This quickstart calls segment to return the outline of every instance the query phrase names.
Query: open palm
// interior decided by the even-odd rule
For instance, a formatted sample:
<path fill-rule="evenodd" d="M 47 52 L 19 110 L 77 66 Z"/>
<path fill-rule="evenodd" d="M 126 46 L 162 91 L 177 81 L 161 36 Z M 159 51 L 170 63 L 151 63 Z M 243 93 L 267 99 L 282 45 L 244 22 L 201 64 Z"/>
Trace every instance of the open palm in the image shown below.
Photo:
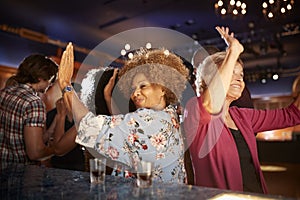
<path fill-rule="evenodd" d="M 224 40 L 228 47 L 232 47 L 238 49 L 240 52 L 241 54 L 244 50 L 244 48 L 242 44 L 234 37 L 234 33 L 229 33 L 229 28 L 227 27 L 221 27 L 217 26 L 216 29 Z"/>
<path fill-rule="evenodd" d="M 73 75 L 74 67 L 74 56 L 73 47 L 72 43 L 69 43 L 66 48 L 66 49 L 63 53 L 60 64 L 58 74 L 58 78 L 59 84 L 62 90 L 65 86 L 66 86 L 71 84 L 71 80 Z"/>

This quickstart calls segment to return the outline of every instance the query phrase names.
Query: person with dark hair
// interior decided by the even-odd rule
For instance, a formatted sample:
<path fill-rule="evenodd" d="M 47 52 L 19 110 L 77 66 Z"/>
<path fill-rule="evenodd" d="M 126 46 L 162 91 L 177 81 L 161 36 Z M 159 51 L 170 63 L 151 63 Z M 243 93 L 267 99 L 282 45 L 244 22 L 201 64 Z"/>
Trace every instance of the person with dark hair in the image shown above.
<path fill-rule="evenodd" d="M 23 84 L 31 84 L 36 92 L 45 92 L 51 84 L 53 84 L 56 79 L 56 75 L 58 70 L 57 68 L 57 64 L 51 59 L 43 55 L 38 54 L 34 54 L 27 57 L 23 60 L 18 69 L 15 79 L 18 83 Z"/>
<path fill-rule="evenodd" d="M 10 77 L 6 80 L 5 85 L 5 87 L 16 85 L 18 83 L 15 79 L 15 75 L 14 75 Z"/>
<path fill-rule="evenodd" d="M 54 140 L 56 147 L 60 146 L 60 150 L 64 152 L 59 156 L 54 156 L 50 158 L 50 163 L 49 167 L 75 170 L 84 171 L 85 169 L 85 163 L 83 150 L 81 145 L 75 143 L 75 135 L 77 134 L 73 119 L 72 113 L 67 110 L 64 102 L 62 98 L 57 100 L 56 105 L 59 103 L 63 106 L 66 111 L 65 113 L 64 126 L 64 135 L 55 135 L 55 131 L 57 123 L 57 120 L 61 120 L 57 116 L 58 111 L 56 107 L 51 110 L 47 112 L 46 118 L 46 122 L 47 132 L 52 142 Z M 78 83 L 71 82 L 75 92 L 80 96 L 81 89 L 81 85 Z M 59 145 L 59 143 L 63 143 Z"/>
<path fill-rule="evenodd" d="M 46 146 L 43 140 L 43 135 L 45 131 L 46 113 L 45 106 L 38 94 L 46 91 L 56 79 L 56 77 L 58 70 L 58 65 L 53 60 L 43 55 L 35 54 L 27 57 L 22 61 L 17 70 L 17 73 L 14 77 L 15 82 L 12 86 L 2 89 L 0 93 L 0 108 L 1 112 L 0 117 L 0 147 L 1 167 L 2 169 L 6 167 L 11 163 L 22 163 L 27 164 L 32 163 L 36 163 L 51 156 L 55 153 L 55 149 L 52 147 Z"/>
<path fill-rule="evenodd" d="M 194 170 L 195 180 L 195 185 L 200 186 L 259 193 L 267 193 L 267 188 L 260 165 L 258 156 L 256 140 L 256 133 L 264 131 L 278 129 L 293 126 L 300 124 L 300 95 L 286 108 L 270 110 L 261 110 L 250 108 L 240 108 L 236 106 L 229 106 L 232 102 L 240 97 L 245 86 L 244 78 L 243 63 L 240 56 L 244 49 L 243 45 L 235 38 L 233 33 L 229 33 L 229 28 L 225 27 L 215 27 L 228 46 L 227 50 L 215 53 L 207 57 L 197 68 L 196 83 L 200 96 L 192 99 L 186 105 L 184 125 Z"/>

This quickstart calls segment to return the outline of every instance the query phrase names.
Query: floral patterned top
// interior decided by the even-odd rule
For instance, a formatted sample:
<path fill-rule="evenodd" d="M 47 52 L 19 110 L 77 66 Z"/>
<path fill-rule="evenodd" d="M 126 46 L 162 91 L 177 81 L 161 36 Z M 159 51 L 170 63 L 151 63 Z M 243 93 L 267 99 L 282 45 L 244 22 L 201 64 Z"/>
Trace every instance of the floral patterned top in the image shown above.
<path fill-rule="evenodd" d="M 184 159 L 184 145 L 177 114 L 173 106 L 169 106 L 161 111 L 155 111 L 151 109 L 142 108 L 125 115 L 115 115 L 111 116 L 101 115 L 96 116 L 90 112 L 81 120 L 78 130 L 78 134 L 76 138 L 76 142 L 82 145 L 95 150 L 100 154 L 122 163 L 134 169 L 139 161 L 143 160 L 152 161 L 154 164 L 154 175 L 153 179 L 157 181 L 183 183 L 185 178 Z"/>

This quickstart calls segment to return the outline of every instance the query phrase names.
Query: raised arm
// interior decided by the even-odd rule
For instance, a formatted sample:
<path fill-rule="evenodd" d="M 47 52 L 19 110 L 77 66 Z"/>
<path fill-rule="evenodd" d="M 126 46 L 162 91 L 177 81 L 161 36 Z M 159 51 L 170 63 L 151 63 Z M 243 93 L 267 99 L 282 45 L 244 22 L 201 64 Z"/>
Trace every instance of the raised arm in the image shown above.
<path fill-rule="evenodd" d="M 218 71 L 208 86 L 204 91 L 202 95 L 203 95 L 203 104 L 207 111 L 211 113 L 219 113 L 223 106 L 226 96 L 232 77 L 234 67 L 238 59 L 240 54 L 243 52 L 244 48 L 235 37 L 233 33 L 229 34 L 229 28 L 221 27 L 217 26 L 216 29 L 224 40 L 228 46 L 226 51 L 227 53 L 225 58 L 223 62 L 219 68 L 218 66 Z"/>
<path fill-rule="evenodd" d="M 118 69 L 114 69 L 113 75 L 112 76 L 109 81 L 105 87 L 103 93 L 104 91 L 104 99 L 105 99 L 108 110 L 111 115 L 114 114 L 119 114 L 120 112 L 115 103 L 112 97 L 112 95 L 113 89 L 115 85 L 115 81 L 117 77 L 118 73 Z"/>
<path fill-rule="evenodd" d="M 66 90 L 66 87 L 71 87 L 71 79 L 73 75 L 74 65 L 74 59 L 73 44 L 69 43 L 66 48 L 66 49 L 63 53 L 61 60 L 60 67 L 59 65 L 58 79 L 61 90 L 65 90 L 66 92 L 63 92 L 63 96 L 69 110 L 72 112 L 75 123 L 77 126 L 80 121 L 89 111 L 80 100 L 77 95 L 75 91 L 73 90 L 70 91 Z"/>

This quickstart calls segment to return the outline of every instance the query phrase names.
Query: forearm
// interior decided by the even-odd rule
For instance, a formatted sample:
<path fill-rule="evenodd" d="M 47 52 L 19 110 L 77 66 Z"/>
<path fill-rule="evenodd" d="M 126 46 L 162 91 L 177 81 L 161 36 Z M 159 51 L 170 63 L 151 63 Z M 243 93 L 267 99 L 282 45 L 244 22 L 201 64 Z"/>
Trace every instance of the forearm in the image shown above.
<path fill-rule="evenodd" d="M 45 146 L 39 147 L 41 148 L 36 148 L 36 150 L 34 151 L 28 151 L 27 149 L 27 154 L 30 160 L 34 160 L 41 161 L 46 160 L 51 157 L 55 154 L 54 149 L 53 147 L 44 145 Z"/>
<path fill-rule="evenodd" d="M 224 61 L 218 69 L 218 71 L 208 86 L 208 87 L 203 93 L 203 105 L 209 113 L 215 114 L 220 112 L 224 104 L 224 103 L 231 81 L 234 67 L 237 61 L 240 54 L 240 52 L 232 47 L 228 47 L 226 55 Z M 213 66 L 216 67 L 218 66 Z"/>
<path fill-rule="evenodd" d="M 108 110 L 110 114 L 110 115 L 114 115 L 119 114 L 121 113 L 117 105 L 113 99 L 111 98 L 109 99 L 105 99 Z"/>
<path fill-rule="evenodd" d="M 63 115 L 57 114 L 54 119 L 53 123 L 55 123 L 55 126 L 54 131 L 52 136 L 53 140 L 53 142 L 54 144 L 58 142 L 64 135 L 65 129 L 65 121 L 66 117 Z"/>
<path fill-rule="evenodd" d="M 64 99 L 67 105 L 69 111 L 72 112 L 73 116 L 73 118 L 77 127 L 78 127 L 79 124 L 81 120 L 89 111 L 85 106 L 80 100 L 74 91 L 70 91 L 72 92 L 66 92 L 64 95 Z"/>
<path fill-rule="evenodd" d="M 104 97 L 106 104 L 107 108 L 110 114 L 114 113 L 112 111 L 112 106 L 113 102 L 112 97 L 105 94 L 104 93 Z"/>
<path fill-rule="evenodd" d="M 74 58 L 73 45 L 69 42 L 66 49 L 63 53 L 59 67 L 58 78 L 59 85 L 61 90 L 65 90 L 66 86 L 71 86 L 71 80 L 73 75 L 74 65 Z M 63 97 L 69 111 L 72 112 L 74 121 L 77 127 L 79 123 L 84 116 L 89 112 L 88 110 L 80 100 L 78 97 L 73 88 L 73 90 L 63 92 Z"/>
<path fill-rule="evenodd" d="M 68 130 L 59 140 L 54 143 L 55 155 L 61 156 L 67 153 L 72 150 L 72 149 L 76 147 L 75 139 L 77 134 L 77 131 L 75 126 L 74 126 Z"/>

